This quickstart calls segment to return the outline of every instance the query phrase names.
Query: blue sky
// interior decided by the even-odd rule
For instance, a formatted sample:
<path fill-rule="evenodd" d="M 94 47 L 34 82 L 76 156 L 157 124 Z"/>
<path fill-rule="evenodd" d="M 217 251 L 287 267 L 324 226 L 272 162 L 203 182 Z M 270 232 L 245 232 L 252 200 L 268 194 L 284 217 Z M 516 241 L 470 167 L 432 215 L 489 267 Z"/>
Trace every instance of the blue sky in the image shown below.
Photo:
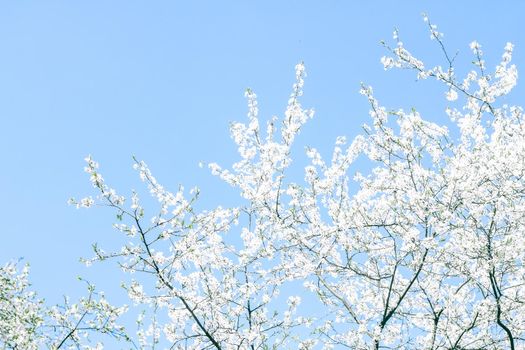
<path fill-rule="evenodd" d="M 235 150 L 228 134 L 228 122 L 245 120 L 246 108 L 243 92 L 249 86 L 257 92 L 262 117 L 282 114 L 293 82 L 295 63 L 304 60 L 308 73 L 303 104 L 316 110 L 316 117 L 305 127 L 295 150 L 300 158 L 305 144 L 317 147 L 327 155 L 337 135 L 355 136 L 367 120 L 368 108 L 366 100 L 358 94 L 360 81 L 372 85 L 382 103 L 391 108 L 418 108 L 426 118 L 445 124 L 443 88 L 431 82 L 415 82 L 414 75 L 408 72 L 384 72 L 379 60 L 385 52 L 379 43 L 381 39 L 390 40 L 393 28 L 397 27 L 408 49 L 432 63 L 444 63 L 421 18 L 424 11 L 445 35 L 444 41 L 451 52 L 459 50 L 458 65 L 463 68 L 471 59 L 468 44 L 475 39 L 482 44 L 491 68 L 497 63 L 507 40 L 516 44 L 514 60 L 518 68 L 525 67 L 525 31 L 522 23 L 525 6 L 522 1 L 246 1 L 5 1 L 0 3 L 0 204 L 1 234 L 0 263 L 21 258 L 32 265 L 32 286 L 50 301 L 59 301 L 62 294 L 78 294 L 82 286 L 74 278 L 80 274 L 106 289 L 116 289 L 119 276 L 116 266 L 110 263 L 88 269 L 78 262 L 78 258 L 91 256 L 91 243 L 98 242 L 103 246 L 117 246 L 121 237 L 111 227 L 113 213 L 104 209 L 76 210 L 65 203 L 70 196 L 80 197 L 94 193 L 83 170 L 83 158 L 90 153 L 99 162 L 106 180 L 124 194 L 141 186 L 132 168 L 132 154 L 147 162 L 161 183 L 175 190 L 180 182 L 188 188 L 198 184 L 202 189 L 203 207 L 236 202 L 235 192 L 196 165 L 202 161 L 228 165 L 235 161 Z M 518 104 L 525 91 L 520 83 L 512 96 Z"/>

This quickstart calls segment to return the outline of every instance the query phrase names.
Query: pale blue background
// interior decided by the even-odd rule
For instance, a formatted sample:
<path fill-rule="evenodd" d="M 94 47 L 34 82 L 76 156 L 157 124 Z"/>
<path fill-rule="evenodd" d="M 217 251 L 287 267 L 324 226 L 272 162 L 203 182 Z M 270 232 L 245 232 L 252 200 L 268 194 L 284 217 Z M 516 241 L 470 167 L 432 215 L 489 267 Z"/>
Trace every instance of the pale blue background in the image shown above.
<path fill-rule="evenodd" d="M 384 72 L 379 60 L 385 52 L 379 43 L 381 39 L 390 40 L 393 27 L 397 27 L 408 49 L 435 64 L 445 64 L 437 47 L 430 38 L 420 13 L 426 12 L 445 34 L 445 42 L 452 53 L 459 49 L 458 65 L 462 68 L 472 59 L 467 45 L 476 38 L 484 47 L 490 69 L 497 63 L 507 40 L 516 44 L 514 63 L 525 70 L 525 31 L 522 24 L 525 8 L 523 1 L 129 1 L 19 1 L 0 1 L 0 262 L 21 258 L 31 263 L 33 287 L 51 302 L 58 301 L 62 294 L 79 294 L 82 287 L 74 278 L 81 274 L 107 290 L 118 290 L 120 276 L 113 262 L 87 269 L 77 261 L 80 256 L 91 256 L 91 243 L 98 242 L 103 246 L 118 246 L 121 238 L 111 227 L 113 213 L 105 209 L 76 210 L 66 204 L 67 198 L 94 194 L 83 171 L 83 157 L 90 153 L 99 161 L 106 179 L 125 194 L 140 185 L 132 168 L 132 154 L 146 161 L 163 184 L 175 190 L 180 183 L 202 187 L 203 207 L 224 203 L 235 203 L 235 192 L 196 165 L 201 161 L 230 165 L 235 159 L 235 150 L 228 134 L 228 122 L 245 119 L 246 107 L 243 92 L 249 86 L 260 96 L 261 116 L 266 117 L 283 112 L 294 76 L 294 65 L 304 59 L 308 73 L 303 104 L 316 109 L 316 118 L 305 127 L 295 150 L 300 155 L 305 144 L 316 146 L 327 155 L 337 135 L 354 136 L 367 119 L 367 100 L 357 93 L 361 81 L 372 85 L 383 103 L 390 108 L 417 108 L 428 118 L 445 124 L 443 88 L 432 82 L 415 82 L 414 74 L 407 72 Z M 509 102 L 522 103 L 525 90 L 519 85 Z"/>

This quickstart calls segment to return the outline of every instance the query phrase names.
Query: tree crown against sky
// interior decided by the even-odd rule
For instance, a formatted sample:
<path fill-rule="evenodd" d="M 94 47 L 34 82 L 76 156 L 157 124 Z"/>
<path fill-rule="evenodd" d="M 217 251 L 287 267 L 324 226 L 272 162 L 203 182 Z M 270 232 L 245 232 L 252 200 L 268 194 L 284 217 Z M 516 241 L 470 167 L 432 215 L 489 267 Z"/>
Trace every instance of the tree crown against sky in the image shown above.
<path fill-rule="evenodd" d="M 417 111 L 388 110 L 374 97 L 372 88 L 363 84 L 361 92 L 369 101 L 371 122 L 349 145 L 344 137 L 338 138 L 330 161 L 325 161 L 314 147 L 306 150 L 311 163 L 305 168 L 303 181 L 293 181 L 286 176 L 292 160 L 292 143 L 304 125 L 314 114 L 300 104 L 305 75 L 304 64 L 296 65 L 296 79 L 283 119 L 272 118 L 262 127 L 255 93 L 247 89 L 248 123 L 232 123 L 231 134 L 241 159 L 229 169 L 209 163 L 210 171 L 238 190 L 243 202 L 239 207 L 196 210 L 200 190 L 170 192 L 157 181 L 144 162 L 136 161 L 135 168 L 158 204 L 153 210 L 135 191 L 128 200 L 106 184 L 95 161 L 88 156 L 86 170 L 94 187 L 100 192 L 97 198 L 88 197 L 71 203 L 87 208 L 97 203 L 111 207 L 116 213 L 115 228 L 124 235 L 126 243 L 118 250 L 107 252 L 95 245 L 95 257 L 85 262 L 114 260 L 135 278 L 124 286 L 132 302 L 144 307 L 136 337 L 129 338 L 115 320 L 125 309 L 111 306 L 88 285 L 89 296 L 76 304 L 48 310 L 27 287 L 26 270 L 19 275 L 11 263 L 2 268 L 2 279 L 6 285 L 3 311 L 14 305 L 21 312 L 8 314 L 0 327 L 4 347 L 20 346 L 37 348 L 41 345 L 77 347 L 86 332 L 105 333 L 131 343 L 129 347 L 144 348 L 167 345 L 177 349 L 388 348 L 470 349 L 481 348 L 520 348 L 525 340 L 524 277 L 525 240 L 523 236 L 525 149 L 522 108 L 499 102 L 516 85 L 517 69 L 511 63 L 513 44 L 506 44 L 500 65 L 489 74 L 480 44 L 471 43 L 474 69 L 461 78 L 454 71 L 455 57 L 445 50 L 438 28 L 428 22 L 431 37 L 443 55 L 445 66 L 427 67 L 407 50 L 395 32 L 393 45 L 384 44 L 390 55 L 381 58 L 385 68 L 404 68 L 415 72 L 417 79 L 434 79 L 444 84 L 444 96 L 451 106 L 445 110 L 451 121 L 449 128 L 423 119 Z M 367 161 L 360 174 L 352 168 L 359 160 Z M 18 314 L 27 315 L 28 319 L 12 316 Z"/>

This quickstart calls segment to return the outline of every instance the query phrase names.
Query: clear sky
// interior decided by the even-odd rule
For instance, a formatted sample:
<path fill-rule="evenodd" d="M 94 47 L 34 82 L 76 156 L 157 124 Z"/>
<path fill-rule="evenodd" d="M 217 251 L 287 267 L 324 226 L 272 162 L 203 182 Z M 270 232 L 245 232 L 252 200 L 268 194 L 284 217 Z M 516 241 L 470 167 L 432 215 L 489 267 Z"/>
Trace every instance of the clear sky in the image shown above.
<path fill-rule="evenodd" d="M 161 183 L 175 190 L 180 182 L 188 188 L 197 185 L 202 187 L 203 207 L 235 202 L 235 193 L 196 164 L 202 161 L 228 165 L 235 161 L 235 150 L 228 134 L 228 122 L 245 120 L 246 108 L 243 92 L 249 86 L 259 95 L 261 116 L 282 115 L 293 81 L 295 64 L 304 60 L 308 73 L 303 104 L 316 110 L 316 117 L 307 125 L 298 141 L 297 154 L 301 155 L 303 144 L 319 147 L 326 155 L 337 135 L 354 136 L 367 119 L 368 109 L 366 100 L 358 94 L 360 81 L 372 85 L 382 103 L 391 108 L 419 108 L 424 117 L 446 123 L 443 111 L 443 89 L 430 82 L 415 82 L 414 75 L 408 72 L 384 72 L 379 60 L 385 52 L 379 43 L 381 39 L 390 40 L 393 28 L 397 27 L 408 50 L 436 64 L 444 63 L 421 18 L 424 11 L 445 35 L 444 40 L 451 53 L 459 50 L 458 60 L 460 67 L 471 61 L 468 45 L 474 39 L 482 43 L 490 68 L 495 66 L 507 41 L 516 44 L 514 62 L 525 70 L 525 31 L 523 27 L 524 1 L 509 1 L 294 1 L 290 0 L 260 1 L 36 1 L 0 1 L 0 218 L 1 226 L 0 263 L 20 258 L 31 264 L 33 286 L 50 301 L 58 301 L 62 294 L 76 294 L 81 287 L 74 277 L 82 274 L 104 289 L 115 289 L 119 286 L 116 265 L 111 263 L 87 269 L 77 259 L 91 256 L 91 243 L 99 242 L 101 246 L 117 246 L 122 238 L 111 228 L 113 213 L 102 208 L 77 210 L 67 205 L 67 198 L 94 194 L 83 170 L 83 158 L 90 153 L 99 162 L 106 180 L 124 194 L 141 186 L 132 167 L 132 154 L 147 162 Z M 525 95 L 521 82 L 512 95 L 517 102 Z"/>

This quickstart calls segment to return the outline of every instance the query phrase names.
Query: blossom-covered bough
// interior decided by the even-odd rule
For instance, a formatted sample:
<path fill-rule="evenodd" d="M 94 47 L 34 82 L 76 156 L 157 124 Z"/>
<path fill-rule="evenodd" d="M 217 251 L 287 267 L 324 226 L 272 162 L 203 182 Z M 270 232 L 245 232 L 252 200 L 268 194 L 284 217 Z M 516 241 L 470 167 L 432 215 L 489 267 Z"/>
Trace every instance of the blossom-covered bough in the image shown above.
<path fill-rule="evenodd" d="M 507 43 L 500 65 L 489 75 L 480 45 L 473 41 L 474 67 L 463 80 L 455 75 L 454 58 L 448 54 L 438 29 L 425 18 L 432 36 L 442 53 L 447 66 L 428 67 L 406 49 L 396 30 L 393 47 L 383 43 L 390 55 L 380 59 L 386 69 L 399 68 L 414 70 L 419 80 L 434 79 L 445 85 L 447 127 L 426 120 L 415 110 L 386 110 L 374 96 L 372 88 L 364 85 L 360 91 L 369 101 L 371 122 L 349 145 L 344 137 L 337 138 L 331 159 L 326 162 L 315 148 L 308 148 L 304 179 L 291 179 L 292 143 L 313 113 L 300 105 L 305 73 L 303 63 L 296 66 L 296 80 L 283 119 L 272 118 L 262 128 L 255 93 L 248 89 L 248 122 L 231 124 L 231 134 L 241 157 L 229 170 L 213 163 L 208 165 L 213 173 L 238 190 L 241 198 L 239 207 L 198 210 L 199 189 L 169 191 L 159 184 L 144 162 L 136 160 L 134 166 L 159 206 L 154 210 L 134 192 L 128 201 L 105 183 L 96 162 L 88 156 L 86 170 L 99 195 L 71 202 L 82 208 L 99 203 L 115 210 L 116 225 L 126 241 L 119 251 L 106 252 L 94 245 L 95 256 L 85 262 L 114 260 L 133 278 L 123 285 L 133 304 L 143 308 L 138 321 L 136 348 L 207 349 L 514 349 L 525 348 L 525 128 L 522 108 L 499 102 L 516 85 L 517 69 L 510 64 L 513 46 Z M 32 302 L 25 321 L 0 325 L 1 340 L 6 348 L 17 348 L 10 326 L 42 334 L 39 316 L 42 305 L 31 293 L 20 290 L 22 297 Z M 130 341 L 119 326 L 110 322 L 106 331 Z M 73 341 L 81 328 L 67 322 L 67 341 Z M 98 309 L 99 317 L 121 314 L 121 308 Z M 369 163 L 360 173 L 354 166 L 357 158 Z"/>
<path fill-rule="evenodd" d="M 132 340 L 126 335 L 123 327 L 117 323 L 117 319 L 126 311 L 126 307 L 116 307 L 109 304 L 103 293 L 97 292 L 92 284 L 86 282 L 87 286 L 87 296 L 81 298 L 74 304 L 67 297 L 62 304 L 49 307 L 40 299 L 34 291 L 29 290 L 29 284 L 28 279 L 29 269 L 26 264 L 20 272 L 16 263 L 8 263 L 0 267 L 0 349 L 30 350 L 47 349 L 102 349 L 104 344 L 100 341 L 105 336 L 119 340 L 127 340 L 132 347 L 136 348 Z"/>

